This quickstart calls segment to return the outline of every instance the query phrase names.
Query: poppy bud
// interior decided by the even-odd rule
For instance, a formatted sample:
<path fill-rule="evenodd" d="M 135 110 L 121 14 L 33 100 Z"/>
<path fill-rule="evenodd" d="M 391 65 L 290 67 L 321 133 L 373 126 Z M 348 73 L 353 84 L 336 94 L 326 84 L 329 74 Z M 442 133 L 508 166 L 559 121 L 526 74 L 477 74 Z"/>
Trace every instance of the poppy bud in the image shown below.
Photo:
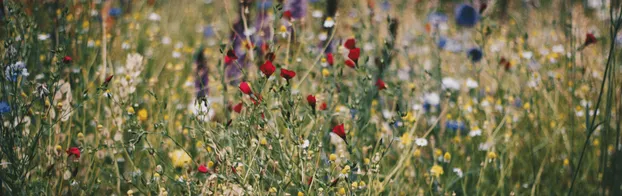
<path fill-rule="evenodd" d="M 334 63 L 334 58 L 332 53 L 327 53 L 326 57 L 328 64 L 332 66 Z"/>
<path fill-rule="evenodd" d="M 289 81 L 292 78 L 296 76 L 296 72 L 290 70 L 284 69 L 282 67 L 281 71 L 280 76 L 284 78 Z"/>
<path fill-rule="evenodd" d="M 346 48 L 351 50 L 352 49 L 356 48 L 356 42 L 354 38 L 349 38 L 349 40 L 348 38 L 344 44 L 344 48 L 345 46 Z"/>
<path fill-rule="evenodd" d="M 235 105 L 233 108 L 233 109 L 236 113 L 240 113 L 243 107 L 243 103 L 241 101 L 240 103 Z"/>
<path fill-rule="evenodd" d="M 63 58 L 63 62 L 67 64 L 71 63 L 72 62 L 72 58 L 69 56 L 64 56 Z"/>
<path fill-rule="evenodd" d="M 347 59 L 345 62 L 345 64 L 349 67 L 354 68 L 356 67 L 356 63 L 352 60 L 351 59 Z"/>
<path fill-rule="evenodd" d="M 308 104 L 313 108 L 315 108 L 316 104 L 316 98 L 312 95 L 308 95 L 306 99 L 307 99 Z"/>
<path fill-rule="evenodd" d="M 252 91 L 250 85 L 246 82 L 241 82 L 239 86 L 239 88 L 243 93 L 248 95 L 252 94 Z"/>
<path fill-rule="evenodd" d="M 379 79 L 378 78 L 376 85 L 378 89 L 378 90 L 382 90 L 387 88 L 386 85 L 383 80 Z"/>
<path fill-rule="evenodd" d="M 269 59 L 264 64 L 260 66 L 260 70 L 267 76 L 265 77 L 269 77 L 275 72 L 276 68 Z"/>
<path fill-rule="evenodd" d="M 360 56 L 360 48 L 354 48 L 349 51 L 348 57 L 355 62 L 357 62 Z"/>
<path fill-rule="evenodd" d="M 201 173 L 208 173 L 208 169 L 205 165 L 201 165 L 198 167 L 198 171 Z"/>
<path fill-rule="evenodd" d="M 341 138 L 347 143 L 346 139 L 346 135 L 345 131 L 344 124 L 340 124 L 336 126 L 332 129 L 332 133 L 336 134 L 337 135 Z"/>
<path fill-rule="evenodd" d="M 66 152 L 70 158 L 72 155 L 75 156 L 76 158 L 80 158 L 80 149 L 76 147 L 70 147 Z"/>

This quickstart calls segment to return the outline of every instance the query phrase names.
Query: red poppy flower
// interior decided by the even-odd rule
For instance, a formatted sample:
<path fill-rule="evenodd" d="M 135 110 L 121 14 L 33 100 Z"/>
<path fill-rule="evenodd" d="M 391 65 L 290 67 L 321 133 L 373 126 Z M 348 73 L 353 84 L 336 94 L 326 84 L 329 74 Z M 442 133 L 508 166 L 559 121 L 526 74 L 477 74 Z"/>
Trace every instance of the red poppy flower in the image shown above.
<path fill-rule="evenodd" d="M 240 113 L 243 107 L 243 103 L 241 101 L 240 103 L 235 105 L 233 108 L 234 111 L 238 113 Z"/>
<path fill-rule="evenodd" d="M 334 58 L 332 53 L 327 53 L 326 57 L 328 64 L 332 66 L 334 63 Z"/>
<path fill-rule="evenodd" d="M 280 76 L 286 79 L 286 80 L 290 80 L 292 78 L 296 76 L 296 72 L 290 70 L 284 69 L 282 67 L 281 71 Z"/>
<path fill-rule="evenodd" d="M 291 11 L 288 10 L 284 12 L 283 15 L 284 18 L 290 20 L 292 16 L 292 15 Z"/>
<path fill-rule="evenodd" d="M 308 104 L 313 108 L 315 108 L 316 104 L 316 100 L 317 101 L 315 97 L 312 95 L 308 95 L 306 99 L 307 99 Z"/>
<path fill-rule="evenodd" d="M 198 171 L 201 173 L 208 173 L 208 169 L 205 165 L 201 165 L 198 167 Z"/>
<path fill-rule="evenodd" d="M 268 61 L 274 61 L 275 57 L 276 57 L 274 53 L 272 52 L 270 52 L 265 55 L 265 59 Z"/>
<path fill-rule="evenodd" d="M 70 147 L 66 152 L 70 158 L 73 154 L 76 158 L 80 158 L 80 149 L 76 147 Z"/>
<path fill-rule="evenodd" d="M 591 33 L 587 33 L 586 36 L 586 37 L 585 41 L 584 46 L 588 46 L 588 45 L 596 43 L 597 41 L 596 37 Z"/>
<path fill-rule="evenodd" d="M 63 62 L 67 64 L 71 63 L 72 62 L 72 58 L 69 56 L 64 56 L 63 58 Z"/>
<path fill-rule="evenodd" d="M 349 51 L 348 57 L 356 63 L 360 56 L 360 48 L 354 48 Z"/>
<path fill-rule="evenodd" d="M 385 82 L 383 80 L 379 79 L 378 78 L 376 85 L 378 89 L 378 90 L 382 90 L 387 88 Z"/>
<path fill-rule="evenodd" d="M 352 60 L 351 59 L 347 59 L 345 62 L 345 64 L 349 67 L 354 68 L 356 67 L 356 63 Z"/>
<path fill-rule="evenodd" d="M 345 131 L 344 124 L 340 124 L 338 125 L 333 128 L 332 132 L 340 137 L 345 141 L 346 139 L 346 135 Z"/>
<path fill-rule="evenodd" d="M 320 105 L 319 109 L 323 111 L 324 110 L 326 110 L 327 106 L 328 105 L 324 102 Z"/>
<path fill-rule="evenodd" d="M 239 88 L 243 93 L 248 95 L 252 94 L 252 91 L 250 85 L 246 82 L 241 82 L 239 86 Z"/>
<path fill-rule="evenodd" d="M 276 68 L 269 59 L 264 64 L 260 66 L 260 70 L 267 76 L 265 77 L 269 77 L 275 72 Z"/>
<path fill-rule="evenodd" d="M 354 38 L 349 38 L 349 40 L 348 38 L 344 44 L 344 48 L 345 46 L 346 48 L 351 50 L 352 49 L 356 48 L 356 42 Z"/>

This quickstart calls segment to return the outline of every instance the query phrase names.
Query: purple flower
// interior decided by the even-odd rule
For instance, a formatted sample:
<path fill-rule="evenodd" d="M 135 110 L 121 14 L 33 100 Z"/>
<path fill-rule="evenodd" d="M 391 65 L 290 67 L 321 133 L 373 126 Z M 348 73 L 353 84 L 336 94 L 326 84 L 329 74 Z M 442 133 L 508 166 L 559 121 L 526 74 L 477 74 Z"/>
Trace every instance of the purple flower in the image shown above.
<path fill-rule="evenodd" d="M 285 8 L 285 10 L 290 11 L 292 16 L 292 18 L 297 19 L 303 18 L 306 14 L 308 4 L 307 0 L 289 0 L 286 5 Z"/>

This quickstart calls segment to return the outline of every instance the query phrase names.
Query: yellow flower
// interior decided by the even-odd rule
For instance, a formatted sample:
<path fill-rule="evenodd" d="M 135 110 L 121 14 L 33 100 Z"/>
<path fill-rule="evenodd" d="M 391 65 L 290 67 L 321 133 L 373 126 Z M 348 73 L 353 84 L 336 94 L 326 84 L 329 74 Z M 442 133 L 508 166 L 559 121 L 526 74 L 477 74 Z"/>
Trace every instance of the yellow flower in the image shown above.
<path fill-rule="evenodd" d="M 135 112 L 134 108 L 130 106 L 128 108 L 127 106 L 127 110 L 126 108 L 128 114 L 133 115 Z"/>
<path fill-rule="evenodd" d="M 337 155 L 333 154 L 330 154 L 329 157 L 330 162 L 331 161 L 335 161 L 337 159 Z"/>
<path fill-rule="evenodd" d="M 339 195 L 346 195 L 346 191 L 345 188 L 340 188 L 338 192 Z"/>
<path fill-rule="evenodd" d="M 451 160 L 451 154 L 449 152 L 445 152 L 444 157 L 443 158 L 445 162 L 450 162 Z"/>
<path fill-rule="evenodd" d="M 364 161 L 365 164 L 369 164 L 370 163 L 370 159 L 369 158 L 365 158 Z"/>
<path fill-rule="evenodd" d="M 55 148 L 57 152 L 61 152 L 62 150 L 62 146 L 58 145 L 56 145 Z"/>
<path fill-rule="evenodd" d="M 420 157 L 421 155 L 421 150 L 420 149 L 416 149 L 413 154 L 416 158 Z"/>
<path fill-rule="evenodd" d="M 148 118 L 148 113 L 146 109 L 141 109 L 140 111 L 139 109 L 138 115 L 138 119 L 141 121 L 146 121 Z"/>
<path fill-rule="evenodd" d="M 274 187 L 271 187 L 269 190 L 270 193 L 276 193 L 277 191 L 278 190 Z"/>
<path fill-rule="evenodd" d="M 176 150 L 174 151 L 169 153 L 169 158 L 170 158 L 172 162 L 174 167 L 181 167 L 185 166 L 191 162 L 191 157 L 183 150 Z"/>
<path fill-rule="evenodd" d="M 81 132 L 77 134 L 78 139 L 82 140 L 83 138 L 84 140 L 84 134 Z"/>
<path fill-rule="evenodd" d="M 328 69 L 324 68 L 323 70 L 322 68 L 322 74 L 324 77 L 328 77 L 330 75 L 330 71 Z"/>
<path fill-rule="evenodd" d="M 267 145 L 267 140 L 266 139 L 262 137 L 260 140 L 260 144 L 263 145 Z"/>
<path fill-rule="evenodd" d="M 211 169 L 212 167 L 213 169 L 214 163 L 213 161 L 208 161 L 207 166 L 207 167 Z"/>
<path fill-rule="evenodd" d="M 358 182 L 355 181 L 351 184 L 352 188 L 357 188 L 358 186 Z"/>
<path fill-rule="evenodd" d="M 438 177 L 444 173 L 443 169 L 442 167 L 438 165 L 434 165 L 430 170 L 430 172 L 433 176 Z"/>
<path fill-rule="evenodd" d="M 412 143 L 412 139 L 408 133 L 404 133 L 400 138 L 401 143 L 405 146 L 407 146 L 411 144 Z"/>
<path fill-rule="evenodd" d="M 102 131 L 103 129 L 103 125 L 99 124 L 98 123 L 97 128 L 98 131 Z"/>
<path fill-rule="evenodd" d="M 569 166 L 569 161 L 567 158 L 563 160 L 563 166 L 565 167 Z"/>
<path fill-rule="evenodd" d="M 297 194 L 297 196 L 304 196 L 304 193 L 299 191 Z"/>
<path fill-rule="evenodd" d="M 487 158 L 490 159 L 496 159 L 498 156 L 495 152 L 491 151 L 487 154 Z"/>
<path fill-rule="evenodd" d="M 349 165 L 347 165 L 342 169 L 341 173 L 344 174 L 348 174 L 350 172 L 350 168 L 351 169 Z"/>

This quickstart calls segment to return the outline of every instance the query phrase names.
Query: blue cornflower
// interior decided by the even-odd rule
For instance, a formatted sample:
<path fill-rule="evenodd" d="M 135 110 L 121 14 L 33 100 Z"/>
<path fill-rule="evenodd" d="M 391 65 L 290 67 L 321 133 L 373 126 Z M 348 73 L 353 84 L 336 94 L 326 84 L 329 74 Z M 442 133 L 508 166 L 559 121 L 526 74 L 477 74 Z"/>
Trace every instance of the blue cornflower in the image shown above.
<path fill-rule="evenodd" d="M 384 0 L 386 1 L 383 1 L 381 5 L 382 5 L 382 9 L 385 11 L 388 11 L 391 7 L 391 5 L 388 0 Z"/>
<path fill-rule="evenodd" d="M 467 51 L 467 53 L 468 57 L 470 58 L 472 62 L 478 62 L 482 59 L 483 55 L 483 52 L 478 48 L 473 48 Z"/>
<path fill-rule="evenodd" d="M 446 46 L 447 42 L 447 39 L 446 38 L 441 36 L 441 37 L 438 38 L 437 42 L 437 46 L 442 49 Z"/>
<path fill-rule="evenodd" d="M 520 98 L 516 98 L 514 101 L 514 103 L 513 103 L 515 107 L 522 107 L 522 100 Z"/>
<path fill-rule="evenodd" d="M 451 131 L 455 131 L 466 132 L 467 130 L 467 128 L 464 122 L 461 121 L 449 120 L 446 123 L 446 128 Z"/>
<path fill-rule="evenodd" d="M 5 78 L 10 81 L 14 82 L 17 81 L 18 76 L 22 76 L 25 77 L 29 76 L 28 70 L 27 69 L 25 63 L 24 63 L 20 61 L 14 64 L 7 66 L 5 70 Z"/>
<path fill-rule="evenodd" d="M 351 118 L 354 119 L 356 115 L 358 112 L 356 109 L 350 109 Z"/>
<path fill-rule="evenodd" d="M 465 4 L 460 4 L 455 10 L 455 19 L 457 24 L 464 27 L 472 27 L 476 25 L 479 20 L 480 17 L 476 9 L 469 5 Z"/>
<path fill-rule="evenodd" d="M 1 102 L 0 103 L 0 115 L 7 113 L 11 111 L 11 109 L 8 103 L 3 101 Z"/>
<path fill-rule="evenodd" d="M 113 17 L 117 17 L 121 15 L 122 12 L 120 8 L 112 8 L 110 9 L 108 14 Z"/>
<path fill-rule="evenodd" d="M 213 25 L 209 25 L 205 27 L 204 26 L 203 33 L 204 37 L 207 38 L 212 37 L 214 34 L 214 30 L 212 26 Z"/>

